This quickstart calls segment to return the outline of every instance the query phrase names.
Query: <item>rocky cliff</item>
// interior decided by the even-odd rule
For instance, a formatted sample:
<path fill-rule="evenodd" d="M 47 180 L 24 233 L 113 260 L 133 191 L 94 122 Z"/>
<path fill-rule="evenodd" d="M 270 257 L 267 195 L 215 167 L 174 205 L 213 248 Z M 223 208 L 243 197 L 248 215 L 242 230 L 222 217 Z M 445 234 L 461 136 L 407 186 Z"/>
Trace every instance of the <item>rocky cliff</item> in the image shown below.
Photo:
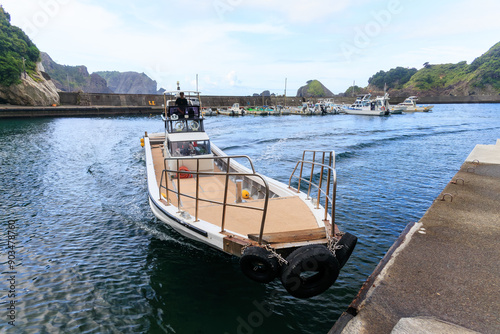
<path fill-rule="evenodd" d="M 120 94 L 155 94 L 162 93 L 157 90 L 157 82 L 153 80 L 143 73 L 133 72 L 104 71 L 103 71 L 96 73 L 105 79 L 109 88 L 115 93 Z"/>
<path fill-rule="evenodd" d="M 53 61 L 47 53 L 41 52 L 41 57 L 43 65 L 47 72 L 51 77 L 57 89 L 68 92 L 77 91 L 82 91 L 88 93 L 113 93 L 113 91 L 108 87 L 105 79 L 95 73 L 89 74 L 87 67 L 82 65 L 76 66 L 61 65 Z"/>
<path fill-rule="evenodd" d="M 35 72 L 21 76 L 21 83 L 11 85 L 8 87 L 0 85 L 0 102 L 14 105 L 47 106 L 55 104 L 59 104 L 59 96 L 56 88 L 50 77 L 43 71 L 43 67 L 41 63 L 38 63 Z"/>

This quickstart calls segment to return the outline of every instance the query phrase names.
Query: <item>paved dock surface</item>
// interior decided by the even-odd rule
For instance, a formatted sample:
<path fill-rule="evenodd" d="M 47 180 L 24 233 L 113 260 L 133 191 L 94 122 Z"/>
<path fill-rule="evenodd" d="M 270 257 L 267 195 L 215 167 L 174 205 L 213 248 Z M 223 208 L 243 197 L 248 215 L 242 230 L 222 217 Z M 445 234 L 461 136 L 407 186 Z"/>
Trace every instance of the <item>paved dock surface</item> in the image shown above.
<path fill-rule="evenodd" d="M 500 333 L 500 139 L 496 145 L 477 145 L 460 169 L 419 222 L 410 224 L 364 285 L 356 298 L 329 333 L 475 333 Z"/>
<path fill-rule="evenodd" d="M 76 117 L 129 115 L 141 115 L 158 114 L 162 112 L 163 108 L 156 106 L 72 106 L 68 105 L 60 106 L 20 106 L 0 105 L 0 118 L 35 117 Z"/>

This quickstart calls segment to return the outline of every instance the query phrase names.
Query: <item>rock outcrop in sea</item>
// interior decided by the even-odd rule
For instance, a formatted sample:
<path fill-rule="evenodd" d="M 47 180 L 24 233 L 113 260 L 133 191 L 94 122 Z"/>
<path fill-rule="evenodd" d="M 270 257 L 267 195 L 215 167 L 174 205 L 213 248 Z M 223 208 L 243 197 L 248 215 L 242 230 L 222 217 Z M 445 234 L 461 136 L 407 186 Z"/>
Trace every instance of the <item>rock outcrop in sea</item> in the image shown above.
<path fill-rule="evenodd" d="M 310 97 L 319 98 L 333 97 L 334 95 L 330 90 L 323 85 L 320 81 L 316 80 L 309 80 L 306 85 L 299 88 L 297 92 L 297 97 L 312 98 Z"/>

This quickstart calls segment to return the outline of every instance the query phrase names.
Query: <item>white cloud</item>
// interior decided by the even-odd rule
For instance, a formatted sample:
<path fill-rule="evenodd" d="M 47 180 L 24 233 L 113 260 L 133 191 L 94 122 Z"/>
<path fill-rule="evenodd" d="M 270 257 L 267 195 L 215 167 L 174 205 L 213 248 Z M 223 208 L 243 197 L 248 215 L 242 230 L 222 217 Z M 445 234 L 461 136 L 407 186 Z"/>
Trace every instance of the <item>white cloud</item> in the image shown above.
<path fill-rule="evenodd" d="M 292 23 L 306 23 L 313 22 L 316 20 L 322 20 L 329 17 L 333 14 L 342 11 L 351 5 L 356 1 L 342 0 L 337 0 L 333 1 L 329 0 L 310 0 L 306 1 L 302 0 L 278 0 L 274 1 L 262 0 L 254 0 L 250 1 L 244 0 L 240 0 L 241 6 L 246 7 L 256 8 L 264 12 L 273 11 L 281 14 L 283 18 Z"/>

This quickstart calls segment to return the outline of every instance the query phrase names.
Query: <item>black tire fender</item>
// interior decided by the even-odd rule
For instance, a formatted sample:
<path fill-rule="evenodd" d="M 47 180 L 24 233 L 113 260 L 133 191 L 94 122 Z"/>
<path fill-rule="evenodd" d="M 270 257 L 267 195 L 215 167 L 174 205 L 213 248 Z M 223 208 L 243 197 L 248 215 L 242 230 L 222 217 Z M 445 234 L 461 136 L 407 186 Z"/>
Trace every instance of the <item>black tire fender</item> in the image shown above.
<path fill-rule="evenodd" d="M 246 248 L 240 260 L 240 266 L 243 273 L 249 278 L 260 283 L 268 283 L 274 280 L 280 271 L 280 266 L 277 257 L 270 257 L 271 253 L 263 248 L 255 246 L 250 247 Z"/>
<path fill-rule="evenodd" d="M 324 245 L 307 245 L 299 248 L 293 251 L 286 259 L 288 263 L 283 269 L 281 280 L 284 287 L 292 296 L 299 298 L 309 298 L 320 294 L 328 289 L 336 280 L 340 271 L 340 266 L 337 260 L 329 250 Z"/>
<path fill-rule="evenodd" d="M 346 232 L 342 237 L 337 244 L 338 246 L 342 246 L 342 248 L 335 250 L 335 254 L 340 266 L 340 268 L 344 267 L 344 266 L 350 257 L 357 243 L 358 238 L 350 233 Z"/>

